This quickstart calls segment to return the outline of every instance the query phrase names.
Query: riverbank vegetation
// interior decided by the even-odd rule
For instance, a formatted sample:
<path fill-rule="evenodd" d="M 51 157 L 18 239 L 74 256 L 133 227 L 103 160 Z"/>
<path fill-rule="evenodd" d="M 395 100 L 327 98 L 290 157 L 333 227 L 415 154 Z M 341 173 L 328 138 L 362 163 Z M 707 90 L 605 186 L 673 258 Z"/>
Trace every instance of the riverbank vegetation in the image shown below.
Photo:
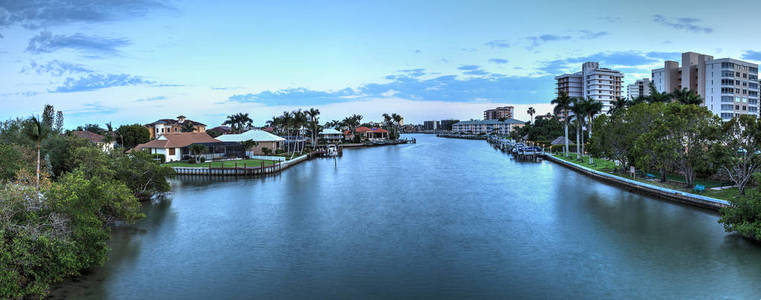
<path fill-rule="evenodd" d="M 740 115 L 723 122 L 703 105 L 699 96 L 685 90 L 672 93 L 660 93 L 651 87 L 651 96 L 631 100 L 619 99 L 615 102 L 609 114 L 600 114 L 593 118 L 601 110 L 586 105 L 586 101 L 561 95 L 554 102 L 556 106 L 556 115 L 565 116 L 572 112 L 573 116 L 561 118 L 554 124 L 542 123 L 542 128 L 528 128 L 522 132 L 551 132 L 550 137 L 559 133 L 558 123 L 563 125 L 563 136 L 569 137 L 566 128 L 572 125 L 577 132 L 575 140 L 579 146 L 571 149 L 564 146 L 558 157 L 602 171 L 626 176 L 635 170 L 641 180 L 656 185 L 689 192 L 696 192 L 729 201 L 731 205 L 721 211 L 721 222 L 727 231 L 736 232 L 745 237 L 761 241 L 761 192 L 758 185 L 761 176 L 758 172 L 761 165 L 761 119 L 750 115 Z M 593 163 L 587 162 L 586 152 L 591 155 Z M 532 127 L 539 127 L 540 123 L 538 119 Z M 710 188 L 720 186 L 724 188 L 715 190 Z"/>
<path fill-rule="evenodd" d="M 126 154 L 119 149 L 108 152 L 87 140 L 66 134 L 63 129 L 63 113 L 55 113 L 52 106 L 46 106 L 41 117 L 8 120 L 0 124 L 0 241 L 0 298 L 17 298 L 46 295 L 51 283 L 57 282 L 103 264 L 107 258 L 111 226 L 134 222 L 142 217 L 139 200 L 146 200 L 157 194 L 167 192 L 170 187 L 165 177 L 173 175 L 173 169 L 156 164 L 149 154 L 142 152 Z M 89 126 L 90 130 L 97 130 L 95 126 Z"/>

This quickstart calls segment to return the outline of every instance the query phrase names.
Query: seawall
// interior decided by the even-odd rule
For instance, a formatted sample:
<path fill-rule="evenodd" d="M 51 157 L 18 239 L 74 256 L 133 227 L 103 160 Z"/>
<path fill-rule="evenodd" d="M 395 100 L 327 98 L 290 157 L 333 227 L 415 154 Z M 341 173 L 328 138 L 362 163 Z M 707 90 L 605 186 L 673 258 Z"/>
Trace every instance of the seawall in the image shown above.
<path fill-rule="evenodd" d="M 657 197 L 662 199 L 690 205 L 716 211 L 731 204 L 727 201 L 710 197 L 685 192 L 636 181 L 623 177 L 595 170 L 573 163 L 557 158 L 550 154 L 545 154 L 546 159 L 571 169 L 588 176 L 607 182 L 622 186 L 630 190 Z"/>

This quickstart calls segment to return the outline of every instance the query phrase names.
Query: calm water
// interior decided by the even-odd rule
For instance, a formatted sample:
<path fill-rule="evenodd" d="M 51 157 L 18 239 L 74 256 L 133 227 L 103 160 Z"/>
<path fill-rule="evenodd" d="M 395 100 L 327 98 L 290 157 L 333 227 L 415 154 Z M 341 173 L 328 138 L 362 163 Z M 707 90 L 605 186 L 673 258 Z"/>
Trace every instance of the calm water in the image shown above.
<path fill-rule="evenodd" d="M 56 295 L 81 298 L 145 299 L 318 298 L 678 298 L 761 298 L 761 247 L 723 232 L 715 214 L 638 195 L 593 180 L 552 163 L 518 163 L 481 141 L 444 139 L 418 134 L 418 144 L 347 150 L 340 159 L 315 159 L 268 178 L 211 180 L 204 178 L 173 180 L 173 192 L 166 199 L 145 206 L 147 217 L 134 226 L 114 231 L 112 259 L 102 268 L 59 289 Z"/>

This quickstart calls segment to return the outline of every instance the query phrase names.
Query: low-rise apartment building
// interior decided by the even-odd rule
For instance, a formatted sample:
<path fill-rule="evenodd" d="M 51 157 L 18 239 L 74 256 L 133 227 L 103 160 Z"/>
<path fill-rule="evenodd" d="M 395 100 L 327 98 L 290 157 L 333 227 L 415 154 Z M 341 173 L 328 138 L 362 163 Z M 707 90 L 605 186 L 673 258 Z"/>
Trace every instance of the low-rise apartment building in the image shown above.
<path fill-rule="evenodd" d="M 484 120 L 495 120 L 513 118 L 514 114 L 514 106 L 504 106 L 502 107 L 498 107 L 493 109 L 489 109 L 484 111 Z"/>
<path fill-rule="evenodd" d="M 627 86 L 627 98 L 631 100 L 635 99 L 641 96 L 644 97 L 650 96 L 650 79 L 646 78 L 640 79 L 635 81 L 634 83 Z"/>
<path fill-rule="evenodd" d="M 494 120 L 479 120 L 461 121 L 452 125 L 452 132 L 466 134 L 491 134 L 508 135 L 514 128 L 523 127 L 525 122 L 510 118 L 504 121 Z"/>

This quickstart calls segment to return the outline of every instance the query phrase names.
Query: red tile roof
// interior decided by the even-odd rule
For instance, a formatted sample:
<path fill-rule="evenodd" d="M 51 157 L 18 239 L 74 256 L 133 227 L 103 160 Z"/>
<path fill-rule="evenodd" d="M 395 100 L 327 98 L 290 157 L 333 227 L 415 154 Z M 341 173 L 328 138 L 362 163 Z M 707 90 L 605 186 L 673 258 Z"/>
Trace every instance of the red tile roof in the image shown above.
<path fill-rule="evenodd" d="M 169 148 L 180 148 L 199 143 L 220 143 L 221 141 L 213 138 L 204 132 L 186 132 L 184 133 L 173 133 L 161 135 L 158 139 L 136 146 L 134 150 L 141 150 L 145 148 L 160 148 L 164 149 Z"/>
<path fill-rule="evenodd" d="M 100 143 L 104 142 L 105 137 L 102 135 L 97 134 L 89 131 L 71 131 L 70 134 L 82 138 L 86 139 L 92 142 L 93 143 Z"/>

